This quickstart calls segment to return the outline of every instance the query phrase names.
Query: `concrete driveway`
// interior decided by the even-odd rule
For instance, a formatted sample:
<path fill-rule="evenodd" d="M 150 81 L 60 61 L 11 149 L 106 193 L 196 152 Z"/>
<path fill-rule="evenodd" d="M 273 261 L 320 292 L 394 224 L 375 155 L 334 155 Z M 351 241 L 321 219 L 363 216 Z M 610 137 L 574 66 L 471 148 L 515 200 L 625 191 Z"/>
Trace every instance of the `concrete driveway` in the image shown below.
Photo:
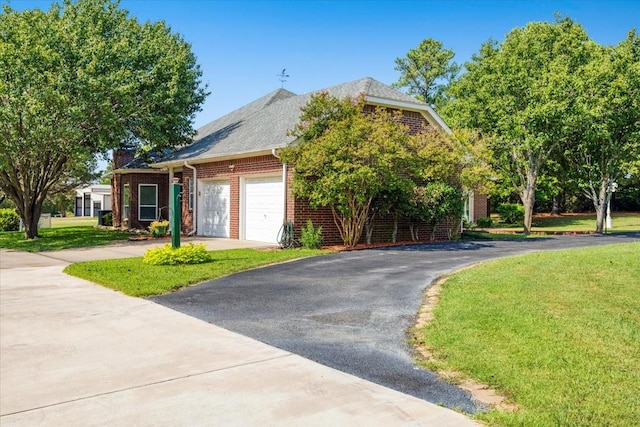
<path fill-rule="evenodd" d="M 512 241 L 461 242 L 341 253 L 272 266 L 231 276 L 151 299 L 157 303 L 353 375 L 449 408 L 459 408 L 472 413 L 481 409 L 466 392 L 439 380 L 433 373 L 415 367 L 411 349 L 407 342 L 407 329 L 413 326 L 426 287 L 437 277 L 464 266 L 490 259 L 534 251 L 581 247 L 640 240 L 640 233 L 624 235 L 563 236 Z"/>
<path fill-rule="evenodd" d="M 147 245 L 124 244 L 91 249 L 33 254 L 0 250 L 0 426 L 102 426 L 106 425 L 139 426 L 352 426 L 466 426 L 477 425 L 463 415 L 320 364 L 143 299 L 133 298 L 61 273 L 67 263 L 79 260 L 141 255 Z M 209 248 L 239 245 L 238 241 L 207 240 Z"/>

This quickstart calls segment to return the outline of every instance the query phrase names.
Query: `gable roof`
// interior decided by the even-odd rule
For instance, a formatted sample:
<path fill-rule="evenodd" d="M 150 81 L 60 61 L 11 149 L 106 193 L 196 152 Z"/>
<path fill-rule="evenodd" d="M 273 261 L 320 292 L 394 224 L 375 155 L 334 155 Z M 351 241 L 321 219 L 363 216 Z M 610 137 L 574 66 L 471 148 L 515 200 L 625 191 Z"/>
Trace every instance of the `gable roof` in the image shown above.
<path fill-rule="evenodd" d="M 161 167 L 181 164 L 185 161 L 196 163 L 267 153 L 274 149 L 285 147 L 296 139 L 286 133 L 298 123 L 302 108 L 308 103 L 312 95 L 321 91 L 316 91 L 301 95 L 297 95 L 284 89 L 278 89 L 198 129 L 193 143 L 174 152 L 152 166 Z M 363 93 L 369 104 L 400 108 L 421 112 L 432 125 L 448 130 L 441 118 L 426 104 L 372 78 L 368 77 L 362 79 L 323 89 L 333 96 L 341 98 L 349 97 L 354 98 Z"/>

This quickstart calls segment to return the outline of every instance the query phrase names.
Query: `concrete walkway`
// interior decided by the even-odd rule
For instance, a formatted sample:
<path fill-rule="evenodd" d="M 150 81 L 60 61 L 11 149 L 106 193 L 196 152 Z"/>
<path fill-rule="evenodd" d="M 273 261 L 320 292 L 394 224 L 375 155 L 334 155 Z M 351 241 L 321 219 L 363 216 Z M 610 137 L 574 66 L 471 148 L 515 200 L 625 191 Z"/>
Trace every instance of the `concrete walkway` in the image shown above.
<path fill-rule="evenodd" d="M 150 301 L 130 297 L 61 273 L 67 263 L 86 260 L 138 256 L 157 242 L 128 242 L 99 248 L 50 252 L 37 254 L 0 250 L 0 425 L 5 426 L 63 425 L 210 426 L 328 426 L 357 425 L 378 426 L 463 426 L 477 425 L 460 414 L 355 377 L 163 307 Z M 258 242 L 243 242 L 225 239 L 203 239 L 210 249 L 244 246 L 265 246 Z"/>

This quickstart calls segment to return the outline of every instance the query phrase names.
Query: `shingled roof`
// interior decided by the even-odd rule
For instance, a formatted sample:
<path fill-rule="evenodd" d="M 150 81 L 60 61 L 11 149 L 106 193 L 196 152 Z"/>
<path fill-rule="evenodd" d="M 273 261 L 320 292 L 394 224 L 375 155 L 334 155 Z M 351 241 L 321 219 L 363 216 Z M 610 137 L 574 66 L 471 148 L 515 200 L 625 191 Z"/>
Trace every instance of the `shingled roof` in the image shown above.
<path fill-rule="evenodd" d="M 268 151 L 286 146 L 294 141 L 293 137 L 287 135 L 287 131 L 293 128 L 298 122 L 302 107 L 308 103 L 312 95 L 321 91 L 316 91 L 301 95 L 297 95 L 284 89 L 278 89 L 198 129 L 193 143 L 176 151 L 152 166 L 159 167 L 180 163 L 186 161 L 200 163 L 206 161 L 241 156 Z M 370 101 L 375 104 L 392 106 L 397 105 L 423 112 L 429 121 L 446 128 L 445 124 L 428 105 L 408 95 L 394 89 L 374 79 L 368 77 L 362 79 L 324 89 L 329 95 L 341 98 L 349 97 L 354 98 L 362 94 Z"/>

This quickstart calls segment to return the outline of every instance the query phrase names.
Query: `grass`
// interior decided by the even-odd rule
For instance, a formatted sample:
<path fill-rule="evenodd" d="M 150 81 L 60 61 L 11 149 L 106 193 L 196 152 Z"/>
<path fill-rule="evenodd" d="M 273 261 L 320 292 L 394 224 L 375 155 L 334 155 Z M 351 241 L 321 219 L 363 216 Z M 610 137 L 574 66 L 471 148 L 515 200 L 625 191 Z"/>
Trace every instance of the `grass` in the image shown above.
<path fill-rule="evenodd" d="M 102 229 L 91 226 L 66 226 L 66 227 L 39 229 L 40 238 L 27 240 L 24 239 L 24 233 L 19 231 L 11 232 L 0 232 L 0 247 L 22 251 L 31 252 L 37 252 L 105 245 L 117 240 L 125 240 L 129 237 L 129 233 L 106 229 Z"/>
<path fill-rule="evenodd" d="M 537 253 L 488 262 L 452 275 L 443 286 L 433 320 L 419 331 L 419 337 L 436 358 L 428 364 L 431 369 L 457 371 L 463 375 L 489 385 L 510 398 L 520 408 L 513 412 L 501 412 L 494 409 L 477 417 L 493 426 L 551 426 L 564 425 L 597 426 L 633 426 L 640 420 L 640 295 L 637 288 L 640 283 L 639 242 L 590 248 Z"/>
<path fill-rule="evenodd" d="M 594 231 L 596 223 L 596 215 L 595 214 L 565 214 L 561 216 L 539 215 L 534 217 L 532 231 Z M 607 232 L 621 232 L 640 231 L 640 213 L 624 213 L 612 212 L 612 228 Z"/>
<path fill-rule="evenodd" d="M 565 214 L 558 216 L 553 216 L 546 214 L 539 214 L 534 216 L 532 222 L 532 232 L 594 232 L 596 224 L 596 217 L 595 213 L 591 214 L 580 213 L 576 214 Z M 621 213 L 615 212 L 612 215 L 612 223 L 613 227 L 606 232 L 625 232 L 640 231 L 640 213 L 630 212 Z M 518 232 L 522 232 L 522 226 L 504 225 L 497 222 L 499 218 L 495 216 L 494 220 L 498 223 L 491 228 Z"/>
<path fill-rule="evenodd" d="M 74 227 L 83 226 L 94 226 L 98 225 L 98 217 L 51 217 L 51 224 L 52 228 Z"/>
<path fill-rule="evenodd" d="M 513 233 L 493 233 L 486 231 L 464 230 L 462 237 L 463 240 L 503 240 L 524 239 L 530 237 L 535 237 L 531 235 L 527 237 L 521 234 Z"/>
<path fill-rule="evenodd" d="M 66 267 L 64 271 L 68 274 L 100 284 L 106 287 L 120 291 L 131 296 L 142 297 L 167 293 L 194 284 L 249 269 L 284 261 L 330 253 L 330 251 L 302 249 L 274 250 L 246 249 L 232 249 L 232 250 L 210 251 L 213 261 L 202 264 L 189 265 L 157 266 L 142 263 L 142 257 L 76 263 Z"/>

